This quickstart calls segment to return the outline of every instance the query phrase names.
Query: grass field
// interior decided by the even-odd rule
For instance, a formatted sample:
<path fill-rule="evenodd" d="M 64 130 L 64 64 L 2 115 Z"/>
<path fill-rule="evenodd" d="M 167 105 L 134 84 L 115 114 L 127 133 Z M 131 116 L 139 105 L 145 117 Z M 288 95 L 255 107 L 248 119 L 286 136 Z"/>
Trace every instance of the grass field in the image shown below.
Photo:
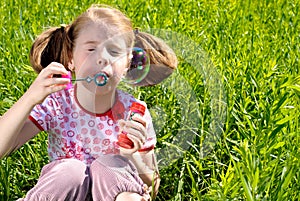
<path fill-rule="evenodd" d="M 57 26 L 68 23 L 93 3 L 103 3 L 115 6 L 125 12 L 132 20 L 135 27 L 167 30 L 186 37 L 201 48 L 209 57 L 218 75 L 218 84 L 222 83 L 225 92 L 222 96 L 227 110 L 218 110 L 224 119 L 219 137 L 212 145 L 212 149 L 205 156 L 201 155 L 204 133 L 209 133 L 214 119 L 212 106 L 212 91 L 207 84 L 208 78 L 194 67 L 201 63 L 196 50 L 191 50 L 188 43 L 182 50 L 189 50 L 186 55 L 180 55 L 179 74 L 188 84 L 195 96 L 192 102 L 181 103 L 174 95 L 187 97 L 186 88 L 179 88 L 174 91 L 162 90 L 161 86 L 134 89 L 133 93 L 143 99 L 151 106 L 155 102 L 160 104 L 164 111 L 166 121 L 163 128 L 158 133 L 158 149 L 171 142 L 172 134 L 176 134 L 185 116 L 178 116 L 178 109 L 184 104 L 195 108 L 202 118 L 197 120 L 197 125 L 191 124 L 197 133 L 190 147 L 176 160 L 160 169 L 162 180 L 157 200 L 298 200 L 300 193 L 300 135 L 299 115 L 300 111 L 300 76 L 299 72 L 300 38 L 300 2 L 295 0 L 256 0 L 213 0 L 209 1 L 179 0 L 144 0 L 131 2 L 114 0 L 97 2 L 85 0 L 78 1 L 42 0 L 23 1 L 19 0 L 2 0 L 0 4 L 0 114 L 4 113 L 26 90 L 36 76 L 29 66 L 28 55 L 32 42 L 36 36 L 49 26 Z M 41 133 L 17 151 L 0 161 L 0 201 L 13 200 L 23 196 L 36 182 L 42 167 L 48 162 L 47 153 L 47 134 Z"/>

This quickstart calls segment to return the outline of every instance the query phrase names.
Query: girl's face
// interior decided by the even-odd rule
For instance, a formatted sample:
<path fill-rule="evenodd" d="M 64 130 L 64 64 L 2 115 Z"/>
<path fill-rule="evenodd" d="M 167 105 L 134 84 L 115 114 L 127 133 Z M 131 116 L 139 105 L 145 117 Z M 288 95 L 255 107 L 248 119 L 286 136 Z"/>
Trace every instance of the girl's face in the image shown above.
<path fill-rule="evenodd" d="M 93 93 L 97 94 L 101 94 L 109 92 L 115 89 L 126 72 L 129 64 L 131 53 L 126 45 L 125 39 L 125 35 L 120 34 L 116 27 L 109 27 L 103 24 L 98 23 L 90 22 L 79 33 L 78 37 L 75 42 L 73 53 L 72 65 L 75 69 L 76 78 L 85 78 L 88 76 L 92 78 L 98 73 L 101 72 L 106 74 L 108 78 L 106 85 L 102 86 L 97 86 L 93 81 L 89 83 L 85 82 L 81 82 L 76 84 L 81 84 L 87 89 Z"/>

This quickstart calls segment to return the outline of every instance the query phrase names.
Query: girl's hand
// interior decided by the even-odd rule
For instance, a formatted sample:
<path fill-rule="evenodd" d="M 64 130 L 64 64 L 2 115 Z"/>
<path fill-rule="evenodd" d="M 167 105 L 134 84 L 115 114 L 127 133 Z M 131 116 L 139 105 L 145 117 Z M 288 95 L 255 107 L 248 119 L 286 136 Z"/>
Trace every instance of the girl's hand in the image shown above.
<path fill-rule="evenodd" d="M 127 137 L 133 142 L 134 146 L 132 149 L 128 149 L 120 147 L 120 154 L 125 156 L 127 155 L 131 155 L 139 150 L 143 146 L 146 141 L 147 134 L 146 129 L 146 122 L 144 118 L 138 115 L 134 115 L 132 118 L 132 120 L 120 120 L 119 123 L 121 130 L 127 133 Z"/>
<path fill-rule="evenodd" d="M 68 73 L 67 71 L 62 64 L 56 62 L 52 62 L 52 63 L 42 70 L 34 81 L 29 88 L 26 93 L 31 100 L 32 98 L 33 104 L 37 104 L 42 103 L 45 98 L 50 94 L 61 90 L 65 88 L 70 81 L 70 79 L 66 78 L 59 78 L 53 77 L 53 75 L 58 74 L 63 74 L 63 75 Z"/>

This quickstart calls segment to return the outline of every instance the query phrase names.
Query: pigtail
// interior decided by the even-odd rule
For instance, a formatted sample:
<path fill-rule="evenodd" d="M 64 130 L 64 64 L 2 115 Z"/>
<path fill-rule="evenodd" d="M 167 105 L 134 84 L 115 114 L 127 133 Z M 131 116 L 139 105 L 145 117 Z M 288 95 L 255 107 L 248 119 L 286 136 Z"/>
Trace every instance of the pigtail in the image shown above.
<path fill-rule="evenodd" d="M 69 61 L 69 57 L 68 53 L 69 51 L 68 46 L 67 31 L 68 27 L 60 26 L 62 27 L 55 28 L 51 28 L 43 32 L 42 34 L 37 37 L 32 46 L 30 52 L 30 62 L 34 70 L 38 73 L 52 62 L 58 62 L 64 65 L 65 66 L 67 66 Z"/>
<path fill-rule="evenodd" d="M 139 47 L 145 50 L 148 54 L 150 58 L 150 69 L 148 75 L 140 82 L 135 85 L 140 86 L 148 86 L 155 85 L 159 83 L 171 75 L 173 71 L 177 68 L 178 62 L 176 55 L 172 49 L 161 39 L 154 36 L 148 33 L 142 32 L 136 29 L 135 31 L 135 42 L 134 46 Z"/>

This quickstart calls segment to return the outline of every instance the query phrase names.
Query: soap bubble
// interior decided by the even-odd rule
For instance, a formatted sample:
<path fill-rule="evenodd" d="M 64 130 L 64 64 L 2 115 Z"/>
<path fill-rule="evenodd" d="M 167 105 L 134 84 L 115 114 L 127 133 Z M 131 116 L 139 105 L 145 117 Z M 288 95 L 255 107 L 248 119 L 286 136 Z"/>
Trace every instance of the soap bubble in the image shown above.
<path fill-rule="evenodd" d="M 124 82 L 130 84 L 137 84 L 141 82 L 147 75 L 149 71 L 150 67 L 150 61 L 149 56 L 146 51 L 141 48 L 137 47 L 133 47 L 132 52 L 132 58 L 130 66 L 124 78 L 123 79 Z"/>

